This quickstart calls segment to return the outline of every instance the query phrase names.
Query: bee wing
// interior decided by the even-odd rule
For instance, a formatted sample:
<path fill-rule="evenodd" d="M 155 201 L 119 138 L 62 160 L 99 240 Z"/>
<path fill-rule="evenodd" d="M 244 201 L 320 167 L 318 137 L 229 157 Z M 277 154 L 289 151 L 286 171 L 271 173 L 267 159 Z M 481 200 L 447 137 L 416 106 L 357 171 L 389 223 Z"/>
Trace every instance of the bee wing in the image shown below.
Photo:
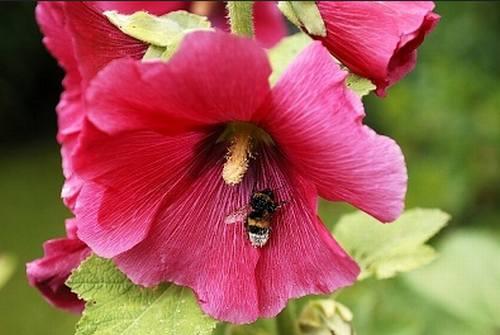
<path fill-rule="evenodd" d="M 250 210 L 250 206 L 244 206 L 232 212 L 226 216 L 224 222 L 227 224 L 232 224 L 242 222 L 244 222 Z"/>

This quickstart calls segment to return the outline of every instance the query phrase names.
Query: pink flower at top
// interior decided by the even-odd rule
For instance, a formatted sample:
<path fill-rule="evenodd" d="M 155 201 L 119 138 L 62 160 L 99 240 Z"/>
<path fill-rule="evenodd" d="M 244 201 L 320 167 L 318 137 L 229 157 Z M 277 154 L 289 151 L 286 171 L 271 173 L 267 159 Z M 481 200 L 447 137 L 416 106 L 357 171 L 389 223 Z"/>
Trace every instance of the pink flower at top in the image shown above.
<path fill-rule="evenodd" d="M 56 108 L 58 117 L 58 140 L 61 145 L 61 153 L 63 161 L 63 171 L 66 179 L 62 194 L 66 204 L 71 208 L 80 189 L 80 181 L 73 171 L 71 156 L 79 137 L 85 115 L 82 94 L 89 82 L 102 67 L 114 59 L 127 56 L 139 59 L 145 52 L 146 46 L 134 39 L 123 34 L 110 23 L 91 5 L 82 3 L 50 2 L 39 2 L 36 8 L 36 17 L 44 36 L 43 42 L 65 71 L 66 75 L 63 81 L 64 91 Z"/>
<path fill-rule="evenodd" d="M 437 14 L 433 13 L 434 3 L 430 1 L 407 1 L 403 2 L 391 1 L 317 1 L 318 8 L 323 19 L 327 30 L 326 37 L 313 36 L 322 41 L 332 54 L 356 74 L 371 79 L 377 87 L 377 94 L 381 96 L 385 95 L 386 89 L 412 71 L 416 63 L 417 49 L 423 41 L 426 35 L 433 30 L 440 18 Z"/>
<path fill-rule="evenodd" d="M 401 151 L 394 141 L 375 132 L 362 124 L 364 113 L 360 98 L 344 86 L 347 73 L 340 69 L 319 42 L 315 42 L 300 54 L 271 91 L 268 80 L 271 70 L 265 51 L 253 41 L 218 32 L 194 32 L 185 38 L 178 51 L 169 62 L 141 62 L 128 59 L 114 61 L 99 73 L 88 89 L 86 97 L 88 116 L 74 159 L 75 169 L 84 183 L 75 207 L 78 224 L 78 236 L 98 255 L 113 259 L 120 269 L 136 284 L 152 286 L 166 281 L 193 288 L 203 310 L 215 318 L 236 323 L 252 322 L 258 318 L 275 316 L 285 305 L 288 299 L 316 293 L 327 293 L 354 282 L 359 272 L 358 266 L 339 246 L 317 216 L 317 195 L 333 201 L 346 201 L 384 221 L 394 220 L 402 212 L 406 183 L 406 169 Z M 260 248 L 252 246 L 244 217 L 234 224 L 228 219 L 248 205 L 253 193 L 268 189 L 272 191 L 279 207 L 271 218 L 271 231 L 268 242 Z"/>
<path fill-rule="evenodd" d="M 70 219 L 66 221 L 67 237 L 50 240 L 44 243 L 44 257 L 33 261 L 27 264 L 27 274 L 30 285 L 36 287 L 42 294 L 47 301 L 53 305 L 71 312 L 80 313 L 84 307 L 84 301 L 78 299 L 77 295 L 72 293 L 65 283 L 70 274 L 91 252 L 89 248 L 81 241 L 76 237 L 76 227 L 74 219 Z"/>
<path fill-rule="evenodd" d="M 143 9 L 156 15 L 161 15 L 174 10 L 190 10 L 195 5 L 188 2 L 151 1 L 147 2 L 109 2 L 105 1 L 87 2 L 51 2 L 47 1 L 38 3 L 36 10 L 36 17 L 44 36 L 43 42 L 67 73 L 63 82 L 64 90 L 57 108 L 59 130 L 58 134 L 63 162 L 63 171 L 66 179 L 62 194 L 66 204 L 72 208 L 80 189 L 80 180 L 73 170 L 71 157 L 79 136 L 85 116 L 82 95 L 90 80 L 107 64 L 112 60 L 127 57 L 141 59 L 148 47 L 142 42 L 124 34 L 107 20 L 102 12 L 106 10 L 115 10 L 127 14 Z M 255 5 L 256 38 L 266 47 L 270 47 L 279 41 L 286 33 L 284 21 L 274 3 L 262 2 Z M 223 2 L 205 10 L 217 27 L 227 29 L 224 13 Z"/>

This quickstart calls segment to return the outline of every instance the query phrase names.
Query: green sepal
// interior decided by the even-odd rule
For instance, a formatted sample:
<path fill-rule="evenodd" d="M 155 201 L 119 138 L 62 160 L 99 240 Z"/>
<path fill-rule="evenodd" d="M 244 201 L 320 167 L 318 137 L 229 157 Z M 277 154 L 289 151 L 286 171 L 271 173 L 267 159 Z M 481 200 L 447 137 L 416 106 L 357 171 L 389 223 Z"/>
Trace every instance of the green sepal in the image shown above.
<path fill-rule="evenodd" d="M 436 256 L 434 249 L 424 243 L 444 227 L 449 219 L 449 215 L 438 209 L 413 209 L 407 211 L 395 222 L 388 224 L 382 224 L 372 217 L 362 212 L 357 212 L 343 216 L 334 228 L 334 234 L 339 242 L 357 262 L 362 270 L 359 279 L 363 279 L 372 276 L 381 279 L 392 277 L 399 272 L 405 272 L 415 269 L 431 262 Z"/>
<path fill-rule="evenodd" d="M 293 35 L 285 37 L 276 45 L 268 51 L 268 55 L 272 69 L 272 73 L 269 79 L 271 86 L 275 85 L 287 67 L 301 51 L 307 47 L 313 40 L 307 34 L 300 32 Z M 345 82 L 347 86 L 359 96 L 362 97 L 368 94 L 377 87 L 368 79 L 364 78 L 350 72 Z M 333 56 L 331 61 L 338 62 Z M 341 65 L 344 70 L 348 71 L 349 70 Z"/>
<path fill-rule="evenodd" d="M 142 59 L 144 61 L 153 60 L 157 60 L 168 61 L 178 49 L 181 43 L 181 42 L 185 35 L 179 35 L 179 37 L 171 42 L 168 47 L 159 47 L 154 45 L 150 45 Z"/>
<path fill-rule="evenodd" d="M 268 51 L 268 54 L 272 69 L 272 73 L 269 79 L 271 85 L 274 85 L 278 80 L 287 67 L 300 52 L 312 42 L 312 39 L 304 33 L 301 32 L 296 34 L 283 38 L 279 43 Z"/>
<path fill-rule="evenodd" d="M 278 7 L 289 20 L 300 28 L 304 28 L 309 34 L 317 36 L 325 37 L 327 33 L 325 25 L 315 1 L 279 1 Z"/>
<path fill-rule="evenodd" d="M 121 14 L 114 10 L 112 11 L 106 11 L 103 13 L 111 23 L 118 27 L 122 32 L 143 42 L 157 46 L 167 47 L 173 39 L 187 30 L 198 29 L 206 29 L 210 28 L 210 23 L 206 17 L 200 16 L 183 11 L 177 11 L 161 16 L 156 16 L 143 11 L 136 12 L 130 15 Z"/>
<path fill-rule="evenodd" d="M 197 15 L 184 11 L 176 11 L 160 16 L 156 16 L 143 11 L 136 12 L 130 15 L 121 14 L 116 11 L 106 11 L 104 14 L 110 22 L 120 29 L 124 33 L 145 43 L 150 45 L 145 54 L 142 60 L 153 60 L 158 59 L 167 60 L 174 54 L 183 38 L 188 33 L 199 30 L 211 30 L 211 25 L 206 17 Z"/>
<path fill-rule="evenodd" d="M 301 27 L 302 25 L 299 19 L 295 13 L 291 4 L 290 1 L 279 1 L 278 3 L 278 7 L 280 10 L 285 16 L 289 21 L 298 27 Z"/>
<path fill-rule="evenodd" d="M 346 79 L 346 85 L 352 90 L 359 96 L 362 97 L 369 94 L 371 91 L 375 90 L 376 87 L 369 79 L 361 77 L 355 74 L 351 73 L 350 73 Z"/>
<path fill-rule="evenodd" d="M 145 60 L 153 60 L 161 58 L 163 53 L 165 52 L 167 48 L 154 45 L 150 45 L 146 51 L 142 59 Z"/>
<path fill-rule="evenodd" d="M 207 335 L 211 334 L 216 325 L 216 321 L 203 314 L 199 307 L 193 294 L 190 289 L 170 284 L 163 284 L 153 288 L 145 288 L 135 285 L 122 274 L 110 260 L 106 260 L 95 256 L 91 256 L 83 262 L 78 269 L 73 272 L 66 284 L 82 299 L 86 301 L 86 306 L 82 317 L 77 325 L 76 335 L 134 335 L 138 334 L 161 335 L 188 334 Z"/>

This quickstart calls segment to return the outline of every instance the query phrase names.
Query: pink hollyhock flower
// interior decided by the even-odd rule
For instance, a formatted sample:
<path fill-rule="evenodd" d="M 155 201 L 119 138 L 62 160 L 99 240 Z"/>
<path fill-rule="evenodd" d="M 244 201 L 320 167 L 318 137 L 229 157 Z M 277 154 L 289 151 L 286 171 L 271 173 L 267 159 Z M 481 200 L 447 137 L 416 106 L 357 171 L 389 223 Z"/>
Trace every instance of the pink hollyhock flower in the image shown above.
<path fill-rule="evenodd" d="M 111 60 L 127 56 L 140 59 L 147 48 L 140 42 L 122 33 L 111 24 L 90 5 L 81 3 L 49 2 L 40 2 L 36 8 L 36 17 L 44 36 L 43 42 L 65 71 L 66 75 L 63 81 L 64 91 L 57 107 L 58 123 L 58 140 L 61 145 L 61 153 L 63 161 L 63 171 L 66 179 L 62 194 L 66 204 L 71 208 L 80 189 L 80 180 L 73 172 L 71 157 L 80 133 L 85 115 L 82 94 L 89 82 L 98 71 Z"/>
<path fill-rule="evenodd" d="M 66 179 L 62 194 L 66 204 L 72 208 L 79 191 L 81 183 L 77 175 L 73 173 L 71 157 L 79 136 L 85 115 L 82 98 L 82 93 L 96 73 L 112 60 L 125 57 L 141 59 L 148 47 L 140 41 L 124 34 L 108 21 L 101 13 L 106 10 L 116 10 L 128 14 L 144 9 L 156 15 L 162 15 L 171 11 L 192 8 L 193 4 L 186 2 L 153 1 L 143 2 L 97 1 L 99 2 L 40 2 L 36 9 L 36 17 L 44 36 L 43 42 L 67 73 L 63 82 L 64 90 L 57 108 L 59 130 L 58 140 L 62 146 L 63 170 Z M 287 33 L 284 21 L 274 3 L 262 2 L 255 5 L 256 38 L 266 47 L 273 45 Z M 207 11 L 217 27 L 228 29 L 224 16 L 224 7 L 222 1 Z"/>
<path fill-rule="evenodd" d="M 50 240 L 44 243 L 44 257 L 31 262 L 27 264 L 27 274 L 30 285 L 37 288 L 48 302 L 57 307 L 76 313 L 81 313 L 84 307 L 84 302 L 77 297 L 65 284 L 72 270 L 78 267 L 82 260 L 89 256 L 91 252 L 89 248 L 76 236 L 76 226 L 73 218 L 66 221 L 67 237 L 63 238 Z"/>
<path fill-rule="evenodd" d="M 363 77 L 369 78 L 377 87 L 376 93 L 381 96 L 385 95 L 386 89 L 393 84 L 401 79 L 414 68 L 416 63 L 417 49 L 427 34 L 433 30 L 440 18 L 437 14 L 433 13 L 434 3 L 430 1 L 407 1 L 403 2 L 377 1 L 344 2 L 340 1 L 317 1 L 317 5 L 326 27 L 327 33 L 326 37 L 312 36 L 315 38 L 321 40 L 331 53 L 353 72 Z"/>
<path fill-rule="evenodd" d="M 88 119 L 74 157 L 75 168 L 84 183 L 75 208 L 78 221 L 78 235 L 98 255 L 113 259 L 120 269 L 136 284 L 152 286 L 166 281 L 193 288 L 203 310 L 215 318 L 236 323 L 252 322 L 259 317 L 274 317 L 285 305 L 288 299 L 316 293 L 327 293 L 354 282 L 359 272 L 358 266 L 339 246 L 317 216 L 317 195 L 330 200 L 349 202 L 383 221 L 392 221 L 401 213 L 406 186 L 406 171 L 403 157 L 397 144 L 387 137 L 381 136 L 362 124 L 364 113 L 360 98 L 344 86 L 347 73 L 340 69 L 320 43 L 315 42 L 300 54 L 271 91 L 268 81 L 271 70 L 265 51 L 251 40 L 214 32 L 195 32 L 184 39 L 178 51 L 169 62 L 140 62 L 129 59 L 114 61 L 98 74 L 87 91 Z M 243 219 L 231 224 L 229 218 L 248 205 L 253 191 L 272 189 L 279 207 L 272 218 L 269 241 L 260 248 L 252 247 Z"/>

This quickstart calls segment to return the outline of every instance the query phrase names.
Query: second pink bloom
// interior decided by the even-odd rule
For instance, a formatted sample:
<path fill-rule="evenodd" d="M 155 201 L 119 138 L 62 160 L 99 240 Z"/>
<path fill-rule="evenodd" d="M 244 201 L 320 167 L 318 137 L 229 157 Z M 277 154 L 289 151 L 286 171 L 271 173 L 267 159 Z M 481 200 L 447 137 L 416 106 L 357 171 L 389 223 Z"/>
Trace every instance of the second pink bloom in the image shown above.
<path fill-rule="evenodd" d="M 402 78 L 414 68 L 416 63 L 417 49 L 423 41 L 426 35 L 431 32 L 438 22 L 440 17 L 432 11 L 434 7 L 434 3 L 430 1 L 407 1 L 403 2 L 393 1 L 317 1 L 318 8 L 326 26 L 327 33 L 326 37 L 314 37 L 322 41 L 332 54 L 356 74 L 371 79 L 376 86 L 378 95 L 385 95 L 387 88 Z"/>

